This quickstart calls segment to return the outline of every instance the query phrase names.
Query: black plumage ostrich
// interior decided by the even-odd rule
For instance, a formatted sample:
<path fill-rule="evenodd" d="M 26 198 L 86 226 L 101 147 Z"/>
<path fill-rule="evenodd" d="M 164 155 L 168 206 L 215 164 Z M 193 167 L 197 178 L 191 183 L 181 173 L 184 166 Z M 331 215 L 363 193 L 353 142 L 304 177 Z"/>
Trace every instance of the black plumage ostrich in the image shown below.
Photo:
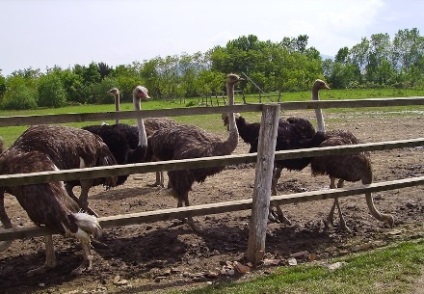
<path fill-rule="evenodd" d="M 177 124 L 174 120 L 167 118 L 148 118 L 144 120 L 144 126 L 145 124 L 147 138 L 149 138 L 153 133 L 159 129 L 168 128 L 176 125 Z M 119 89 L 115 87 L 109 90 L 109 92 L 115 99 L 115 109 L 117 112 L 120 111 L 121 95 Z M 136 127 L 131 126 L 127 126 L 125 134 L 126 134 L 130 144 L 129 147 L 131 148 L 135 148 L 134 144 L 137 145 L 137 142 L 133 142 L 134 135 L 137 131 Z M 154 184 L 148 184 L 148 186 L 153 187 L 165 187 L 163 173 L 161 170 L 156 173 L 156 180 Z M 151 158 L 149 160 L 153 161 L 157 159 Z M 104 140 L 108 140 L 106 138 L 102 137 Z M 117 119 L 117 124 L 119 121 Z"/>
<path fill-rule="evenodd" d="M 280 118 L 278 127 L 276 147 L 276 151 L 316 147 L 317 144 L 315 136 L 316 133 L 314 128 L 310 122 L 304 118 L 290 117 L 285 120 Z M 239 133 L 244 142 L 250 145 L 249 153 L 257 152 L 260 127 L 260 122 L 249 123 L 241 116 L 237 113 L 236 118 L 236 122 Z M 290 171 L 300 171 L 309 165 L 311 158 L 307 157 L 293 159 L 275 160 L 274 167 L 271 191 L 273 195 L 277 195 L 277 191 L 276 187 L 280 176 L 284 168 Z M 272 220 L 278 220 L 282 222 L 291 223 L 284 215 L 279 205 L 276 205 L 277 212 L 274 212 L 270 207 L 270 213 L 269 218 Z M 228 124 L 227 116 L 224 113 L 223 118 L 224 125 Z"/>
<path fill-rule="evenodd" d="M 372 165 L 369 152 L 361 152 L 356 154 L 347 154 L 318 156 L 313 158 L 311 162 L 311 168 L 313 176 L 320 175 L 328 175 L 330 178 L 330 188 L 336 188 L 335 180 L 338 179 L 337 187 L 340 188 L 344 186 L 344 181 L 354 182 L 361 181 L 364 185 L 373 183 L 373 176 Z M 347 130 L 336 130 L 326 131 L 322 108 L 315 109 L 318 126 L 318 130 L 322 137 L 319 147 L 358 144 L 360 142 L 353 133 Z M 382 213 L 375 207 L 371 193 L 367 192 L 365 195 L 368 207 L 371 213 L 376 219 L 388 223 L 391 227 L 395 223 L 392 215 Z M 338 198 L 335 198 L 331 209 L 326 221 L 326 225 L 333 225 L 334 211 L 336 206 L 339 214 L 341 228 L 347 231 L 350 231 L 343 216 L 339 203 Z M 318 79 L 314 83 L 312 89 L 312 100 L 319 100 L 319 89 L 331 89 L 324 81 Z"/>
<path fill-rule="evenodd" d="M 115 158 L 118 164 L 122 164 L 139 163 L 144 161 L 147 151 L 147 136 L 145 124 L 145 120 L 139 117 L 137 119 L 137 126 L 131 126 L 127 124 L 99 125 L 94 125 L 83 127 L 83 129 L 91 132 L 99 136 L 106 144 Z M 134 109 L 137 111 L 141 110 L 141 101 L 150 99 L 147 88 L 140 86 L 136 86 L 133 92 L 133 99 Z M 117 185 L 123 184 L 127 179 L 129 175 L 122 175 L 118 177 Z M 111 91 L 115 89 L 114 87 Z"/>
<path fill-rule="evenodd" d="M 30 219 L 38 226 L 44 226 L 50 229 L 58 232 L 67 237 L 74 237 L 80 240 L 84 255 L 84 262 L 73 272 L 78 273 L 91 269 L 90 236 L 93 235 L 97 238 L 101 233 L 101 229 L 95 216 L 79 212 L 80 208 L 77 202 L 70 198 L 67 193 L 63 182 L 52 182 L 43 184 L 6 187 L 6 191 L 15 196 L 20 204 L 27 213 Z M 25 173 L 57 170 L 57 168 L 47 155 L 37 151 L 23 152 L 19 150 L 12 149 L 4 153 L 4 156 L 0 156 L 0 171 L 5 174 L 14 173 Z M 52 236 L 47 234 L 46 239 L 46 259 L 45 263 L 42 267 L 29 271 L 27 275 L 40 274 L 56 266 L 56 261 L 54 251 Z"/>
<path fill-rule="evenodd" d="M 238 132 L 233 113 L 229 114 L 229 135 L 226 140 L 222 140 L 217 136 L 209 133 L 195 126 L 187 125 L 177 125 L 173 127 L 156 130 L 149 139 L 149 146 L 153 156 L 157 159 L 163 161 L 215 156 L 229 155 L 234 151 L 238 143 Z M 202 168 L 171 171 L 168 172 L 169 182 L 169 187 L 168 192 L 178 200 L 178 207 L 184 206 L 189 206 L 188 194 L 191 189 L 194 182 L 203 182 L 207 177 L 222 171 L 224 167 L 213 167 L 209 168 Z M 237 83 L 243 79 L 234 73 L 227 76 L 227 90 L 230 105 L 234 105 L 234 88 Z M 197 230 L 193 220 L 190 216 L 187 221 L 193 230 Z"/>

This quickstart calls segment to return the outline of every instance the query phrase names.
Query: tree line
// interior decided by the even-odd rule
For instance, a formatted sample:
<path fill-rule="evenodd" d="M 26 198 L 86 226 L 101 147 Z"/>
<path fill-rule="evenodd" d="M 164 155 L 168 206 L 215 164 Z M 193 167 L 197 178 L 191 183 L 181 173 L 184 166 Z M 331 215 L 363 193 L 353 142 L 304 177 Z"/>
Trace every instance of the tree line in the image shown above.
<path fill-rule="evenodd" d="M 261 90 L 268 93 L 273 92 L 281 94 L 282 92 L 307 90 L 316 78 L 324 78 L 334 88 L 368 88 L 373 87 L 424 88 L 424 39 L 417 28 L 399 30 L 392 39 L 387 33 L 374 34 L 369 38 L 363 37 L 360 42 L 351 48 L 341 47 L 334 58 L 323 58 L 316 48 L 308 46 L 308 36 L 284 37 L 280 42 L 262 41 L 255 35 L 242 36 L 236 39 L 228 41 L 225 46 L 217 46 L 205 52 L 201 52 L 154 58 L 143 62 L 135 61 L 131 64 L 112 67 L 103 62 L 93 62 L 88 65 L 75 65 L 71 68 L 64 69 L 57 66 L 47 68 L 45 73 L 31 68 L 16 71 L 5 77 L 0 73 L 0 109 L 29 109 L 39 107 L 60 107 L 68 104 L 101 103 L 113 103 L 113 98 L 106 92 L 113 87 L 119 87 L 122 101 L 131 101 L 132 90 L 138 83 L 146 86 L 154 99 L 181 99 L 200 96 L 225 95 L 224 79 L 228 72 L 244 73 L 250 77 Z M 256 93 L 260 90 L 251 83 L 245 83 L 241 85 L 244 94 Z"/>

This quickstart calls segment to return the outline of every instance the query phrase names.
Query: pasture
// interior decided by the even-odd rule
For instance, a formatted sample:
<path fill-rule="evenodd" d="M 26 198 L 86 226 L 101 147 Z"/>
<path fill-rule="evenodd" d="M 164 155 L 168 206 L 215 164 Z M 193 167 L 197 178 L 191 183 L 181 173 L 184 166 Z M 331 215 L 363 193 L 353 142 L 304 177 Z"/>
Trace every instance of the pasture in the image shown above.
<path fill-rule="evenodd" d="M 108 247 L 96 249 L 95 266 L 92 272 L 79 276 L 70 276 L 69 272 L 79 263 L 78 249 L 74 241 L 55 236 L 58 261 L 57 269 L 41 277 L 21 280 L 25 272 L 43 260 L 42 239 L 33 238 L 17 241 L 7 251 L 2 253 L 0 261 L 0 274 L 4 290 L 23 292 L 44 292 L 101 291 L 122 293 L 153 292 L 168 292 L 188 289 L 201 283 L 243 279 L 246 275 L 225 276 L 220 274 L 226 262 L 243 261 L 248 235 L 249 211 L 241 211 L 194 218 L 202 231 L 194 234 L 188 226 L 169 221 L 106 229 L 101 240 Z M 345 234 L 338 231 L 327 232 L 323 230 L 322 221 L 331 206 L 331 201 L 327 200 L 285 205 L 283 209 L 292 221 L 292 226 L 271 222 L 268 227 L 266 260 L 271 262 L 256 271 L 262 271 L 277 265 L 285 265 L 291 254 L 308 251 L 308 258 L 298 258 L 299 262 L 322 261 L 332 257 L 383 247 L 402 240 L 407 240 L 422 235 L 423 186 L 377 193 L 374 198 L 377 206 L 381 211 L 394 214 L 396 218 L 395 228 L 388 228 L 371 217 L 367 210 L 363 196 L 356 196 L 340 199 L 342 207 L 353 234 Z M 408 107 L 335 111 L 325 110 L 328 129 L 343 128 L 351 130 L 364 142 L 375 142 L 418 138 L 423 136 L 424 119 L 421 107 Z M 176 201 L 155 188 L 145 186 L 154 181 L 154 174 L 134 174 L 125 185 L 106 191 L 99 187 L 92 190 L 90 202 L 94 209 L 104 216 L 176 207 Z M 228 167 L 221 173 L 194 187 L 189 197 L 193 205 L 252 198 L 255 168 L 251 165 Z M 423 175 L 424 171 L 421 147 L 372 152 L 375 182 L 393 180 Z M 328 177 L 311 177 L 309 167 L 301 172 L 284 172 L 278 186 L 279 194 L 327 189 Z M 27 225 L 28 219 L 13 197 L 6 197 L 6 208 L 14 223 Z M 219 133 L 222 137 L 226 136 L 219 114 L 201 118 L 195 124 L 201 126 L 206 121 L 205 129 Z M 282 111 L 283 116 L 300 116 L 314 121 L 313 110 L 297 111 Z M 245 154 L 249 147 L 240 140 L 235 154 Z M 250 121 L 254 121 L 260 114 L 245 115 Z M 322 92 L 322 100 L 326 99 Z"/>

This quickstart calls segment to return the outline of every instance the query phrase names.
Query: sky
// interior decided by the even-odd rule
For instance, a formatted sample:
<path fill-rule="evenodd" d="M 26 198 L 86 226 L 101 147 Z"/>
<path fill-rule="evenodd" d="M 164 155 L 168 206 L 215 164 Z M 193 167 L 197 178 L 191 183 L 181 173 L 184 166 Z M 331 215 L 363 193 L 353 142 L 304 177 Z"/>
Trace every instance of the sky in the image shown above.
<path fill-rule="evenodd" d="M 392 37 L 400 30 L 417 28 L 423 35 L 424 21 L 422 14 L 424 7 L 424 1 L 419 0 L 220 0 L 41 0 L 0 0 L 0 67 L 2 76 L 7 76 L 14 71 L 28 68 L 45 70 L 56 65 L 62 68 L 72 68 L 75 64 L 88 65 L 92 62 L 103 62 L 111 66 L 131 64 L 135 61 L 141 62 L 158 57 L 204 52 L 216 46 L 225 46 L 228 41 L 252 34 L 262 41 L 279 42 L 285 37 L 309 36 L 308 45 L 316 48 L 322 55 L 335 56 L 338 50 L 343 47 L 350 48 L 359 43 L 363 37 L 370 38 L 372 34 L 387 33 Z"/>

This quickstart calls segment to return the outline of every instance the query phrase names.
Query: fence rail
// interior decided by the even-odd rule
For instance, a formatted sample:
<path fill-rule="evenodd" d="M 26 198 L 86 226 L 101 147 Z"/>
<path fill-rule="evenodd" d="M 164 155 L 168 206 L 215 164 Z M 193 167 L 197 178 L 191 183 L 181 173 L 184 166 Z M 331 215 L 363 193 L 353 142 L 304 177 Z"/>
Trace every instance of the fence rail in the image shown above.
<path fill-rule="evenodd" d="M 170 117 L 186 115 L 198 115 L 222 113 L 233 112 L 258 112 L 262 110 L 264 104 L 258 104 L 253 104 L 236 105 L 228 106 L 200 107 L 187 108 L 152 110 L 128 111 L 97 113 L 77 113 L 50 115 L 14 116 L 4 116 L 0 117 L 0 126 L 4 127 L 13 126 L 22 126 L 34 124 L 45 124 L 50 123 L 55 124 L 75 122 L 81 122 L 98 121 L 122 119 L 135 119 L 140 116 L 144 118 L 151 117 L 162 117 L 166 116 Z M 408 106 L 413 105 L 424 105 L 424 97 L 418 96 L 416 97 L 400 98 L 396 97 L 392 98 L 380 98 L 353 100 L 332 100 L 310 101 L 296 101 L 273 103 L 271 104 L 279 104 L 281 109 L 288 110 L 326 108 L 345 108 L 349 107 L 353 108 L 368 107 Z"/>
<path fill-rule="evenodd" d="M 109 228 L 119 226 L 123 226 L 185 218 L 190 216 L 192 217 L 216 214 L 244 210 L 248 210 L 252 209 L 252 199 L 245 199 L 243 200 L 231 201 L 185 207 L 165 209 L 135 213 L 116 215 L 103 217 L 99 217 L 98 220 L 102 228 Z M 312 201 L 345 197 L 363 194 L 368 191 L 373 193 L 386 191 L 390 190 L 406 188 L 424 184 L 424 177 L 412 177 L 412 178 L 389 181 L 379 182 L 364 186 L 341 188 L 297 193 L 272 196 L 270 202 L 273 204 L 288 204 Z M 55 233 L 43 227 L 29 226 L 17 228 L 0 230 L 0 241 L 36 237 L 42 236 L 46 234 Z"/>
<path fill-rule="evenodd" d="M 113 175 L 116 176 L 138 173 L 143 173 L 168 170 L 178 170 L 192 168 L 205 168 L 219 166 L 237 165 L 244 164 L 253 163 L 257 161 L 257 153 L 244 154 L 221 156 L 176 160 L 120 165 L 96 167 L 32 173 L 0 175 L 0 186 L 8 186 L 21 185 L 23 181 L 27 184 L 35 184 L 53 181 L 73 180 L 91 178 L 96 178 Z M 415 139 L 392 141 L 385 141 L 381 142 L 329 147 L 313 148 L 308 148 L 292 150 L 275 151 L 275 159 L 277 160 L 319 156 L 334 154 L 346 154 L 367 151 L 388 150 L 400 148 L 415 147 L 424 146 L 424 137 Z"/>

